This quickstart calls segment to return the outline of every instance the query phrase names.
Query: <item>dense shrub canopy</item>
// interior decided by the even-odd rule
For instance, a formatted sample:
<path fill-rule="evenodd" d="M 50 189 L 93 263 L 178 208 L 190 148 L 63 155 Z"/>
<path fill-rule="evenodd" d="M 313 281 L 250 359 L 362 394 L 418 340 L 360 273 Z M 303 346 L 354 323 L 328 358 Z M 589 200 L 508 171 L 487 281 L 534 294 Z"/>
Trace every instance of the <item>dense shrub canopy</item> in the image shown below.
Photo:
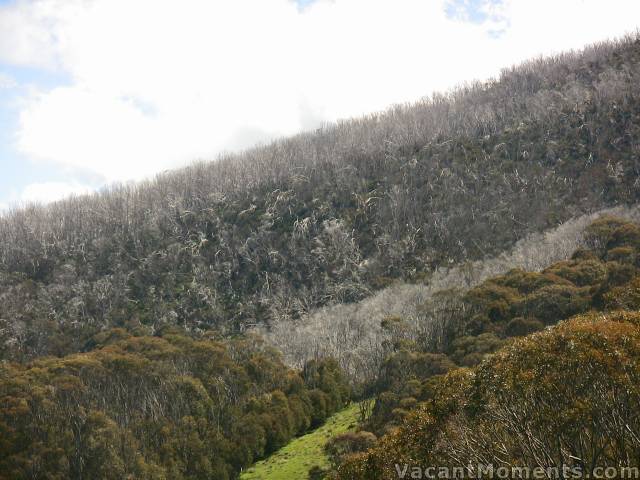
<path fill-rule="evenodd" d="M 255 338 L 240 339 L 232 341 L 196 340 L 169 332 L 161 337 L 130 337 L 119 331 L 107 338 L 103 336 L 106 345 L 89 353 L 76 354 L 59 359 L 44 358 L 27 365 L 0 363 L 0 479 L 96 479 L 100 478 L 181 479 L 233 479 L 240 470 L 284 445 L 293 437 L 322 422 L 348 401 L 350 393 L 341 373 L 333 361 L 315 361 L 307 367 L 302 375 L 287 368 L 276 353 Z"/>
<path fill-rule="evenodd" d="M 430 465 L 475 468 L 478 464 L 500 466 L 556 467 L 569 466 L 591 475 L 595 466 L 637 466 L 640 455 L 640 419 L 638 408 L 640 401 L 640 313 L 615 312 L 610 314 L 590 314 L 577 317 L 548 330 L 518 340 L 472 370 L 457 370 L 429 384 L 429 400 L 407 418 L 399 429 L 387 435 L 371 450 L 348 458 L 339 470 L 338 479 L 397 479 L 396 464 L 423 468 Z"/>
<path fill-rule="evenodd" d="M 637 433 L 639 415 L 636 382 L 640 367 L 637 337 L 640 333 L 640 264 L 636 263 L 640 247 L 635 241 L 636 224 L 618 218 L 603 217 L 587 228 L 587 242 L 594 250 L 579 249 L 570 260 L 558 262 L 538 273 L 515 269 L 486 281 L 470 291 L 460 300 L 467 305 L 449 324 L 449 341 L 439 354 L 422 350 L 419 344 L 408 344 L 390 355 L 383 364 L 375 408 L 364 428 L 387 436 L 366 455 L 346 461 L 343 478 L 385 478 L 393 463 L 382 467 L 379 458 L 417 458 L 426 465 L 462 465 L 502 460 L 515 465 L 532 465 L 536 462 L 549 466 L 581 460 L 579 467 L 585 469 L 604 463 L 628 465 L 640 449 Z M 402 442 L 403 435 L 412 435 L 413 428 L 422 431 L 411 448 Z M 423 449 L 426 441 L 434 442 L 433 451 Z M 583 438 L 598 440 L 589 447 Z M 611 259 L 622 247 L 626 253 Z M 443 407 L 447 417 L 431 418 L 442 413 Z M 428 358 L 430 368 L 422 367 Z"/>

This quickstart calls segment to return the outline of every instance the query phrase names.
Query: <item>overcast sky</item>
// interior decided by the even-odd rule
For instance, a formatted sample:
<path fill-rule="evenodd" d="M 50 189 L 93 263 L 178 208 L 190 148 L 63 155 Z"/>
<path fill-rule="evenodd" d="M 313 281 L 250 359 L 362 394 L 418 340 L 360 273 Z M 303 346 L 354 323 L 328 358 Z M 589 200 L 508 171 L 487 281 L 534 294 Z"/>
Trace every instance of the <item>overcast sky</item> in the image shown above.
<path fill-rule="evenodd" d="M 198 159 L 214 159 L 219 152 L 238 149 L 314 127 L 322 123 L 382 109 L 394 103 L 411 101 L 468 80 L 497 76 L 501 68 L 534 56 L 580 47 L 588 43 L 635 31 L 640 17 L 640 0 L 145 0 L 0 0 L 0 207 L 31 200 L 46 202 L 70 193 L 96 190 L 108 182 L 134 180 Z"/>

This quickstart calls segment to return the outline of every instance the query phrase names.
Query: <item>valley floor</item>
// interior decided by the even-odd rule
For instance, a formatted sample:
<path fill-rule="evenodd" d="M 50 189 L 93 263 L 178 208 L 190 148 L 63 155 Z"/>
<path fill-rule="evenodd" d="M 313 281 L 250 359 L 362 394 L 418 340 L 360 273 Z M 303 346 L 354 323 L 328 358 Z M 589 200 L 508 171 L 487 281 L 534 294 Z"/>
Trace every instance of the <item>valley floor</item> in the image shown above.
<path fill-rule="evenodd" d="M 354 403 L 328 419 L 326 423 L 317 429 L 305 435 L 294 440 L 268 458 L 257 463 L 240 476 L 241 480 L 296 480 L 308 478 L 308 472 L 313 466 L 325 467 L 329 466 L 328 459 L 324 451 L 324 446 L 329 439 L 354 429 L 357 425 L 359 414 L 358 404 Z"/>

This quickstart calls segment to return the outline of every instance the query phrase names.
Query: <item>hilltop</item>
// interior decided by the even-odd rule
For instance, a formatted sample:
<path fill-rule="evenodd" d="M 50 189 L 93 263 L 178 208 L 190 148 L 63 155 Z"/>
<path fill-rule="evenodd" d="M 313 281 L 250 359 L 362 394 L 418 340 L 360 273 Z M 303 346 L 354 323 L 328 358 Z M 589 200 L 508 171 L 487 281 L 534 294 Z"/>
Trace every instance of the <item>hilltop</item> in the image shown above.
<path fill-rule="evenodd" d="M 425 283 L 436 269 L 499 255 L 525 236 L 554 227 L 574 217 L 616 205 L 634 204 L 638 199 L 639 78 L 640 40 L 633 36 L 505 69 L 498 79 L 477 83 L 377 114 L 338 123 L 213 161 L 160 175 L 152 181 L 111 187 L 95 195 L 70 198 L 47 206 L 32 206 L 14 210 L 0 218 L 0 358 L 24 361 L 44 355 L 63 355 L 98 347 L 97 334 L 112 328 L 123 328 L 138 335 L 156 334 L 175 325 L 195 336 L 211 329 L 230 336 L 253 326 L 267 326 L 296 320 L 324 306 L 357 302 L 396 282 Z"/>

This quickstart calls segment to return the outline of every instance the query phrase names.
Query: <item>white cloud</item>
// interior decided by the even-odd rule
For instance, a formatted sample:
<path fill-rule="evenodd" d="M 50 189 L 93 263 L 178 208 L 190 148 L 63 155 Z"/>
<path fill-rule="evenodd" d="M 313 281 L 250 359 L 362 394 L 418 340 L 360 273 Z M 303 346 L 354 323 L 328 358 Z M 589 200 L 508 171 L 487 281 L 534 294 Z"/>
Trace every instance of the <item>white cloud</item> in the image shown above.
<path fill-rule="evenodd" d="M 409 101 L 467 80 L 496 75 L 501 68 L 532 56 L 576 47 L 635 29 L 640 13 L 638 0 L 537 0 L 515 0 L 481 5 L 488 21 L 477 23 L 446 17 L 446 0 L 319 0 L 300 11 L 291 0 L 136 0 L 37 0 L 0 8 L 0 61 L 65 71 L 72 80 L 70 85 L 31 95 L 21 113 L 17 147 L 28 156 L 96 172 L 109 181 L 137 178 L 198 158 L 211 158 L 221 150 L 245 147 L 254 142 L 299 131 L 321 122 L 382 109 L 392 103 Z M 496 38 L 488 34 L 492 31 L 503 32 Z"/>
<path fill-rule="evenodd" d="M 65 31 L 66 25 L 65 20 L 78 15 L 89 3 L 84 0 L 16 0 L 0 5 L 0 58 L 6 62 L 17 65 L 55 69 L 61 68 L 62 52 L 67 45 L 67 39 Z"/>
<path fill-rule="evenodd" d="M 41 183 L 34 183 L 27 186 L 22 192 L 20 199 L 20 203 L 41 203 L 45 204 L 53 201 L 58 200 L 73 194 L 78 195 L 92 192 L 92 188 L 76 183 L 54 182 L 45 182 Z"/>
<path fill-rule="evenodd" d="M 68 181 L 54 181 L 36 182 L 28 184 L 20 190 L 15 189 L 9 192 L 0 204 L 0 215 L 15 207 L 20 207 L 30 203 L 47 204 L 62 199 L 71 195 L 79 195 L 92 193 L 96 190 L 89 186 L 73 180 Z"/>

